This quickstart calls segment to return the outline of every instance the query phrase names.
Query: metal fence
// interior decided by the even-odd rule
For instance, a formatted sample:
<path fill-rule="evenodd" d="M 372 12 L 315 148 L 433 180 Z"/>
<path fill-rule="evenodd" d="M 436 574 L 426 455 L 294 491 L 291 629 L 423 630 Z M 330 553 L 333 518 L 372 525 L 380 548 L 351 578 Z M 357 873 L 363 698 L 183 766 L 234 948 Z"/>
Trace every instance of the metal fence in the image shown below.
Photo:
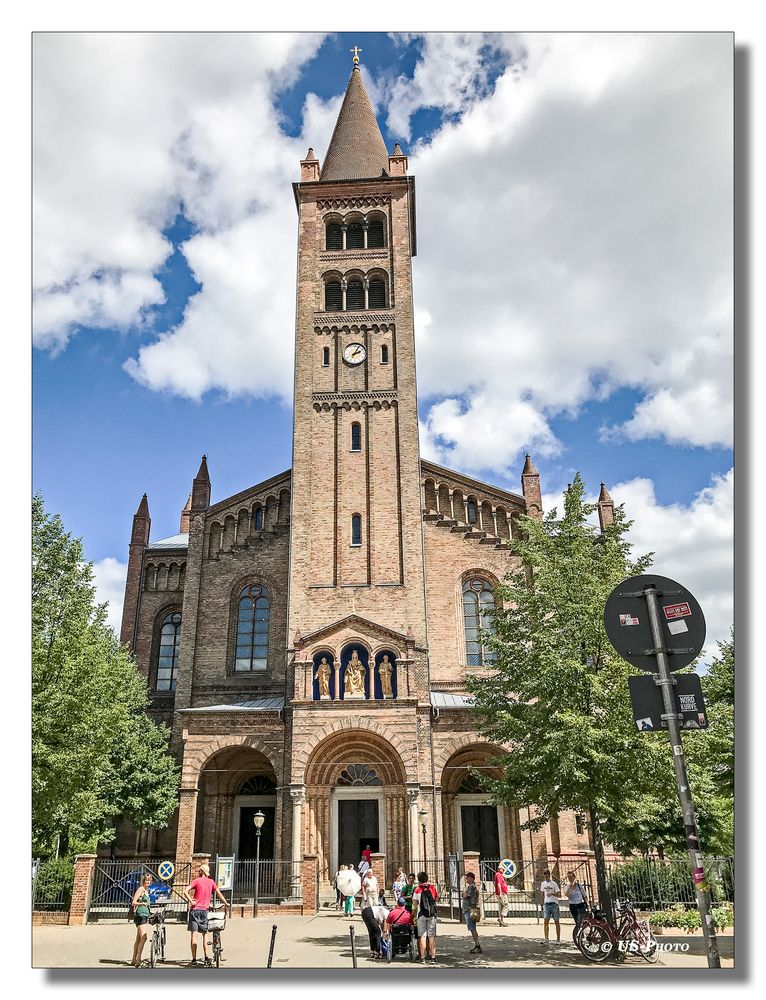
<path fill-rule="evenodd" d="M 672 858 L 636 857 L 618 859 L 607 862 L 607 885 L 613 899 L 629 899 L 637 909 L 650 910 L 660 910 L 680 904 L 689 907 L 696 906 L 696 893 L 690 870 L 688 858 Z M 734 858 L 705 858 L 705 869 L 714 903 L 734 902 Z"/>
<path fill-rule="evenodd" d="M 169 863 L 162 859 L 133 858 L 129 859 L 99 859 L 95 862 L 91 898 L 87 920 L 92 921 L 103 919 L 128 919 L 133 896 L 145 872 L 152 875 L 149 893 L 151 904 L 165 907 L 166 916 L 180 920 L 186 920 L 188 905 L 180 890 L 187 887 L 191 878 L 191 863 L 175 867 L 170 877 L 164 877 L 164 866 Z"/>
<path fill-rule="evenodd" d="M 232 878 L 231 902 L 235 904 L 263 903 L 276 904 L 301 898 L 301 885 L 300 866 L 290 861 L 262 860 L 234 860 Z"/>
<path fill-rule="evenodd" d="M 58 859 L 44 863 L 38 860 L 33 861 L 32 877 L 32 910 L 38 912 L 67 912 L 70 908 L 74 875 L 74 864 L 64 859 Z"/>

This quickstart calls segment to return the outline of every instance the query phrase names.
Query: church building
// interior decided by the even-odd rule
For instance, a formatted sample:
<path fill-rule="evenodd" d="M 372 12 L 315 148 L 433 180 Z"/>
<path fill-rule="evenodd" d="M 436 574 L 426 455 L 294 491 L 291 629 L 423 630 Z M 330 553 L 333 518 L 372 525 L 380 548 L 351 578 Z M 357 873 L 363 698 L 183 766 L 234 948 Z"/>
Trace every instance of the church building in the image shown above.
<path fill-rule="evenodd" d="M 481 631 L 484 613 L 497 606 L 496 587 L 517 560 L 508 547 L 520 515 L 541 516 L 541 477 L 527 455 L 516 494 L 420 459 L 411 263 L 417 247 L 415 181 L 399 143 L 388 153 L 356 60 L 323 164 L 310 148 L 292 189 L 298 216 L 293 462 L 286 472 L 212 504 L 207 458 L 203 456 L 175 536 L 152 540 L 146 495 L 133 518 L 121 635 L 148 680 L 153 718 L 167 722 L 182 770 L 179 811 L 167 830 L 118 828 L 117 853 L 189 860 L 194 852 L 252 858 L 255 852 L 254 813 L 265 815 L 260 838 L 261 858 L 297 865 L 305 853 L 316 854 L 321 882 L 326 885 L 340 864 L 355 864 L 367 844 L 394 868 L 472 850 L 489 860 L 507 857 L 521 861 L 590 852 L 589 836 L 575 813 L 562 814 L 534 834 L 521 829 L 530 808 L 495 807 L 477 780 L 497 750 L 478 734 L 464 680 L 493 668 Z M 602 522 L 611 516 L 611 499 L 601 491 Z"/>

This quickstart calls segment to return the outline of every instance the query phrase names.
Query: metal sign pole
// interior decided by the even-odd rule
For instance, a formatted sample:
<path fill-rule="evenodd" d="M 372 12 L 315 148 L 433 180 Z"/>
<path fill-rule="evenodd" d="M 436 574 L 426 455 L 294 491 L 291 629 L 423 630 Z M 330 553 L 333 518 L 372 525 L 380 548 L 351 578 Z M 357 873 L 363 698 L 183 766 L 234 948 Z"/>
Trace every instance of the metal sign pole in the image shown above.
<path fill-rule="evenodd" d="M 711 904 L 710 893 L 705 886 L 703 857 L 700 851 L 700 842 L 681 738 L 678 715 L 672 688 L 676 681 L 669 669 L 667 653 L 661 630 L 657 590 L 653 584 L 645 587 L 643 593 L 647 603 L 654 650 L 659 671 L 659 677 L 656 682 L 661 689 L 679 796 L 684 822 L 689 859 L 692 870 L 701 922 L 707 953 L 709 968 L 721 968 L 716 935 L 710 914 Z"/>

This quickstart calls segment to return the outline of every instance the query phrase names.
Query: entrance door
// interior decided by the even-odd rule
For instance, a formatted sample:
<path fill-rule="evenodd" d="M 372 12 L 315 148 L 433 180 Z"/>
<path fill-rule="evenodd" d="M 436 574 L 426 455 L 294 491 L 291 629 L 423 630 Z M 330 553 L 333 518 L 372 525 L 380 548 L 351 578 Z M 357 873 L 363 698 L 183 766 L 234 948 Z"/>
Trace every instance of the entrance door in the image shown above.
<path fill-rule="evenodd" d="M 256 812 L 261 811 L 265 817 L 261 831 L 260 856 L 261 860 L 274 860 L 274 842 L 275 806 L 241 806 L 239 811 L 240 819 L 237 857 L 242 860 L 256 859 L 256 833 L 253 818 Z"/>
<path fill-rule="evenodd" d="M 377 800 L 363 799 L 342 800 L 338 800 L 338 864 L 351 864 L 356 868 L 361 857 L 362 850 L 368 845 L 373 852 L 377 852 L 380 846 L 379 835 L 379 804 Z"/>
<path fill-rule="evenodd" d="M 481 857 L 494 859 L 500 857 L 500 850 L 497 811 L 496 807 L 485 805 L 461 805 L 462 850 L 478 851 Z"/>

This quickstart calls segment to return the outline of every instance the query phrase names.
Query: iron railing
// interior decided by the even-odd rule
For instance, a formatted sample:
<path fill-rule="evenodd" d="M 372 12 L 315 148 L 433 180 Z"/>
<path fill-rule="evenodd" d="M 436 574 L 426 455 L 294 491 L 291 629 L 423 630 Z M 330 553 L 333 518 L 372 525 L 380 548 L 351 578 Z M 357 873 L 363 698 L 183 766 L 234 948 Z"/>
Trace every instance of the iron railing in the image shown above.
<path fill-rule="evenodd" d="M 691 908 L 696 906 L 696 893 L 687 858 L 663 858 L 639 857 L 614 859 L 607 862 L 607 885 L 613 899 L 629 899 L 637 909 L 650 910 L 660 910 L 679 905 Z M 734 859 L 729 857 L 705 857 L 705 870 L 714 903 L 734 902 Z"/>
<path fill-rule="evenodd" d="M 33 861 L 32 898 L 32 910 L 38 912 L 67 912 L 70 908 L 74 875 L 74 867 L 72 863 L 61 858 L 51 862 Z"/>
<path fill-rule="evenodd" d="M 153 878 L 148 890 L 152 906 L 163 906 L 167 916 L 185 921 L 188 908 L 187 900 L 180 894 L 180 890 L 185 890 L 191 880 L 191 863 L 173 867 L 172 875 L 163 878 L 167 861 L 163 859 L 132 858 L 128 859 L 97 859 L 94 866 L 92 891 L 88 914 L 88 921 L 104 919 L 128 919 L 133 896 L 144 874 L 149 873 Z"/>
<path fill-rule="evenodd" d="M 235 860 L 233 865 L 232 880 L 231 901 L 236 904 L 263 903 L 278 903 L 300 899 L 302 894 L 300 872 L 300 866 L 290 861 L 262 860 Z"/>

